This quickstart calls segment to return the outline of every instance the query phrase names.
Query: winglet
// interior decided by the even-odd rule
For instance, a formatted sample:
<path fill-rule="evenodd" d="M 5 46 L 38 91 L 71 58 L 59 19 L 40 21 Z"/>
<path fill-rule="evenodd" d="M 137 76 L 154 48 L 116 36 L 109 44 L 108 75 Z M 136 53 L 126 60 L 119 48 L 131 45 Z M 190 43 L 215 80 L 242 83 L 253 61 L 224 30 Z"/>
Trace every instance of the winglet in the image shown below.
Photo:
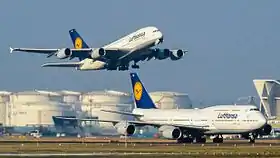
<path fill-rule="evenodd" d="M 13 53 L 14 50 L 11 46 L 10 49 L 10 53 Z"/>
<path fill-rule="evenodd" d="M 137 74 L 135 73 L 130 73 L 131 80 L 133 92 L 134 100 L 135 100 L 136 108 L 147 109 L 156 109 L 156 107 L 148 93 L 145 88 L 143 84 L 140 80 Z"/>

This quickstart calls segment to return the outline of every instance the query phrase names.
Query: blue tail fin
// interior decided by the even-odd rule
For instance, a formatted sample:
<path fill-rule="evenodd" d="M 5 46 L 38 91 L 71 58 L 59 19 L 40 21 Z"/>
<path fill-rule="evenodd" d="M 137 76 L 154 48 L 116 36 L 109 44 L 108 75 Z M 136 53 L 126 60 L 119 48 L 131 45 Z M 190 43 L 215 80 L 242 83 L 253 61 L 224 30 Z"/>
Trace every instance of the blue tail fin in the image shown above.
<path fill-rule="evenodd" d="M 69 30 L 69 33 L 71 37 L 74 47 L 74 48 L 78 49 L 85 48 L 89 48 L 89 47 L 85 42 L 83 39 L 76 30 L 77 29 L 73 29 Z"/>
<path fill-rule="evenodd" d="M 130 73 L 131 80 L 132 84 L 134 100 L 135 100 L 136 108 L 147 109 L 152 109 L 156 108 L 156 107 L 151 98 L 147 92 L 145 88 L 139 78 L 137 74 L 135 73 Z"/>
<path fill-rule="evenodd" d="M 69 33 L 75 49 L 88 48 L 89 48 L 89 47 L 83 39 L 76 30 L 77 29 L 72 29 L 68 31 L 70 32 Z M 78 57 L 80 61 L 85 59 L 87 56 L 80 56 Z"/>

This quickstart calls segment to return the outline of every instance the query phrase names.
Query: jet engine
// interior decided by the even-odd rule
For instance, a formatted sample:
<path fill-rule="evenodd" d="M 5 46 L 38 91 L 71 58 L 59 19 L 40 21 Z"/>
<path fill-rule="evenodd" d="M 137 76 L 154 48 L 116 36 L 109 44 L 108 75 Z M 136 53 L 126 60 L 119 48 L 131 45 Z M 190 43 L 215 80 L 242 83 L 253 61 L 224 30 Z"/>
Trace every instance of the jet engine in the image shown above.
<path fill-rule="evenodd" d="M 160 136 L 162 136 L 169 139 L 178 139 L 182 136 L 182 132 L 179 128 L 172 126 L 161 126 L 158 131 L 159 131 Z"/>
<path fill-rule="evenodd" d="M 272 130 L 272 126 L 268 124 L 267 124 L 260 130 L 259 134 L 262 135 L 269 135 Z"/>
<path fill-rule="evenodd" d="M 262 126 L 262 128 L 258 130 L 253 133 L 254 135 L 258 135 L 262 136 L 265 135 L 269 135 L 272 130 L 272 126 L 268 124 L 266 124 L 266 126 L 265 124 L 263 128 Z M 249 133 L 245 134 L 240 135 L 243 137 L 241 138 L 249 139 L 250 137 Z"/>
<path fill-rule="evenodd" d="M 170 56 L 171 60 L 177 60 L 181 59 L 184 55 L 184 54 L 183 50 L 180 49 L 176 51 L 172 51 L 172 52 Z"/>
<path fill-rule="evenodd" d="M 155 58 L 161 60 L 168 58 L 170 55 L 170 50 L 168 49 L 161 49 L 157 48 L 153 51 L 155 51 Z"/>
<path fill-rule="evenodd" d="M 73 54 L 72 53 L 71 49 L 67 48 L 63 48 L 59 50 L 56 54 L 56 56 L 60 59 L 64 59 L 69 57 Z"/>
<path fill-rule="evenodd" d="M 134 134 L 136 130 L 134 129 L 136 129 L 134 125 L 126 122 L 120 122 L 116 124 L 115 127 L 116 128 L 118 133 L 124 135 L 129 135 L 127 136 L 132 135 Z"/>
<path fill-rule="evenodd" d="M 95 49 L 91 54 L 92 59 L 97 59 L 106 55 L 106 52 L 104 48 L 97 48 L 99 49 Z"/>

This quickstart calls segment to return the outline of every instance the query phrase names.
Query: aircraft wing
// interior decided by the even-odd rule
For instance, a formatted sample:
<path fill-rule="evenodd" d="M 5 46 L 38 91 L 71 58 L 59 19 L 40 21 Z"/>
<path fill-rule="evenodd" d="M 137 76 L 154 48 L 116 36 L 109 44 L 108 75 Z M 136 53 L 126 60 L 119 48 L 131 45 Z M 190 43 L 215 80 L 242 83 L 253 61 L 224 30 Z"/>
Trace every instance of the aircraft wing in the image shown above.
<path fill-rule="evenodd" d="M 141 117 L 144 115 L 130 113 L 128 112 L 119 111 L 109 110 L 104 110 L 102 109 L 101 111 L 112 113 L 116 113 L 119 114 L 132 116 L 137 117 Z"/>
<path fill-rule="evenodd" d="M 81 63 L 79 62 L 55 62 L 51 63 L 46 63 L 41 66 L 43 67 L 77 67 L 81 65 Z"/>
<path fill-rule="evenodd" d="M 56 54 L 57 53 L 61 50 L 65 49 L 69 49 L 70 48 L 63 48 L 59 49 L 57 48 L 53 49 L 35 48 L 14 48 L 10 47 L 10 53 L 14 52 L 15 51 L 25 52 L 32 53 L 44 54 L 48 54 L 48 58 L 49 57 Z M 78 58 L 82 57 L 83 59 L 89 57 L 91 52 L 99 48 L 83 48 L 79 49 L 73 48 L 69 50 L 71 50 L 72 53 L 71 58 L 80 57 Z M 117 48 L 105 48 L 105 51 L 109 53 L 107 54 L 115 54 L 111 52 L 124 51 L 126 50 L 121 50 Z"/>
<path fill-rule="evenodd" d="M 164 125 L 177 127 L 185 129 L 201 131 L 205 131 L 208 129 L 204 129 L 209 126 L 205 126 L 189 125 L 176 124 L 158 123 L 144 121 L 140 121 L 126 120 L 125 122 L 133 124 L 137 126 L 145 126 L 147 125 L 157 127 L 164 126 Z M 114 124 L 114 125 L 120 122 L 125 121 L 123 120 L 108 120 L 92 119 L 86 119 L 74 118 L 58 117 L 66 120 L 70 120 L 85 121 L 93 121 L 104 122 L 108 122 Z"/>
<path fill-rule="evenodd" d="M 161 56 L 165 53 L 164 52 L 165 49 L 154 48 L 153 50 L 153 48 L 146 50 L 146 51 L 142 56 L 142 61 L 144 57 L 144 61 L 145 59 L 149 60 L 153 58 L 157 59 L 159 57 L 157 56 Z M 165 50 L 169 50 L 170 54 L 171 53 L 170 57 L 172 58 L 176 58 L 179 59 L 185 55 L 188 51 L 189 50 L 175 49 L 167 49 Z M 181 54 L 177 53 L 180 51 Z M 175 54 L 176 56 L 173 55 Z M 167 57 L 169 57 L 168 55 Z"/>
<path fill-rule="evenodd" d="M 139 61 L 142 60 L 142 61 L 146 59 L 149 60 L 153 58 L 157 59 L 158 56 L 162 56 L 158 54 L 161 53 L 165 50 L 164 49 L 160 49 L 156 48 L 157 49 L 149 48 L 151 49 L 141 50 L 132 50 L 127 53 L 119 58 L 118 61 L 119 59 L 121 63 L 126 62 L 133 60 Z M 178 50 L 179 51 L 183 52 L 177 57 L 178 56 L 173 56 L 171 55 L 173 59 L 177 60 L 181 58 L 184 54 L 188 52 L 187 50 L 175 49 L 168 49 L 173 55 L 173 53 L 177 54 Z M 134 53 L 137 52 L 139 53 Z"/>

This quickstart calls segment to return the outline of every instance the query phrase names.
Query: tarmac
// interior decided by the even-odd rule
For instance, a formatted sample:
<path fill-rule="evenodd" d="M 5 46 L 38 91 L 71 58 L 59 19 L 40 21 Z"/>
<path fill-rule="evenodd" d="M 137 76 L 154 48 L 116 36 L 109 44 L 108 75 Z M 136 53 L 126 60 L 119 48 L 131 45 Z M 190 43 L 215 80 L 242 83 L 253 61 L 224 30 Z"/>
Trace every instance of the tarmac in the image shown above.
<path fill-rule="evenodd" d="M 215 156 L 224 157 L 280 157 L 280 139 L 270 139 L 256 140 L 256 143 L 251 144 L 246 140 L 224 140 L 224 143 L 217 144 L 210 141 L 212 140 L 207 140 L 208 142 L 203 144 L 199 143 L 194 143 L 178 144 L 175 140 L 159 139 L 151 139 L 129 138 L 125 140 L 124 138 L 112 137 L 77 138 L 62 137 L 58 138 L 54 137 L 44 137 L 40 138 L 26 137 L 9 137 L 0 137 L 0 157 L 62 157 L 116 157 L 135 157 L 133 158 L 142 157 L 187 157 L 217 157 Z"/>
<path fill-rule="evenodd" d="M 86 138 L 66 137 L 46 137 L 36 138 L 28 136 L 6 136 L 8 137 L 4 137 L 0 138 L 0 144 L 3 143 L 125 143 L 148 144 L 171 144 L 176 145 L 180 144 L 175 141 L 177 140 L 173 140 L 154 138 L 147 139 L 139 138 L 127 138 L 127 139 L 116 137 L 90 137 Z M 257 139 L 255 145 L 265 145 L 269 144 L 276 145 L 280 145 L 280 139 Z M 234 144 L 245 145 L 253 145 L 249 143 L 248 144 L 248 140 L 240 139 L 229 140 L 225 139 L 224 143 L 220 143 L 220 145 L 230 145 Z M 216 143 L 212 143 L 212 140 L 208 139 L 206 143 L 203 144 L 212 145 L 216 145 Z M 189 145 L 197 145 L 202 143 L 192 143 Z"/>

